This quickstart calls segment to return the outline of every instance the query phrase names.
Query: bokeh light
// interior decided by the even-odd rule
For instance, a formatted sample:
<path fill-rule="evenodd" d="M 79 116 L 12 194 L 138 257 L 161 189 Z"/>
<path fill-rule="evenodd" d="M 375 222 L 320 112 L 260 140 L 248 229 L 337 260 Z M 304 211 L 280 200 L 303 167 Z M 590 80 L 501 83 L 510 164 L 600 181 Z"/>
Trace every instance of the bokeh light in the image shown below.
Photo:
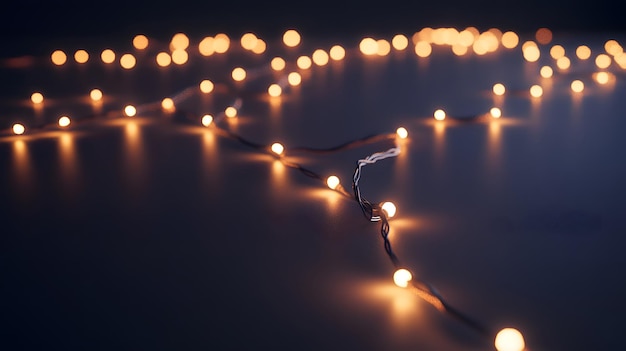
<path fill-rule="evenodd" d="M 82 49 L 80 49 L 76 51 L 74 55 L 74 58 L 77 63 L 82 64 L 86 63 L 89 59 L 89 55 L 87 51 Z"/>
<path fill-rule="evenodd" d="M 148 39 L 145 35 L 141 34 L 137 35 L 133 38 L 133 45 L 136 49 L 141 50 L 143 50 L 147 48 L 149 44 L 149 40 Z"/>
<path fill-rule="evenodd" d="M 67 60 L 67 55 L 61 50 L 56 50 L 52 52 L 51 56 L 51 60 L 53 64 L 59 66 L 65 64 Z"/>
<path fill-rule="evenodd" d="M 42 94 L 39 92 L 35 92 L 31 94 L 31 101 L 35 104 L 41 104 L 44 100 L 43 94 Z"/>
<path fill-rule="evenodd" d="M 114 62 L 115 62 L 116 57 L 115 52 L 111 49 L 104 49 L 101 53 L 100 57 L 101 57 L 102 62 L 106 64 L 110 64 Z"/>
<path fill-rule="evenodd" d="M 301 37 L 299 33 L 295 30 L 293 29 L 288 29 L 283 35 L 283 42 L 286 46 L 291 47 L 295 47 L 299 45 L 301 41 Z"/>
<path fill-rule="evenodd" d="M 136 64 L 136 59 L 132 54 L 128 53 L 124 54 L 120 57 L 120 64 L 122 68 L 127 69 L 132 69 Z"/>
<path fill-rule="evenodd" d="M 199 86 L 201 91 L 201 92 L 207 94 L 213 91 L 214 87 L 214 83 L 212 81 L 208 80 L 202 80 Z"/>

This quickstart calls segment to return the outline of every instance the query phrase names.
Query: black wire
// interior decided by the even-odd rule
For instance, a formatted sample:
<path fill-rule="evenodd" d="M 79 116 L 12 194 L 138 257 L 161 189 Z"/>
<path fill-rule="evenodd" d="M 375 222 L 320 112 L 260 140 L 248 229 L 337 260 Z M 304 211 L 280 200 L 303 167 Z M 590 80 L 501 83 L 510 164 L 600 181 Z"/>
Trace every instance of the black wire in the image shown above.
<path fill-rule="evenodd" d="M 291 152 L 327 153 L 330 153 L 348 149 L 350 148 L 357 147 L 364 144 L 373 143 L 378 141 L 391 139 L 395 138 L 395 134 L 373 134 L 362 138 L 346 142 L 332 147 L 326 148 L 320 148 L 300 147 L 290 148 Z"/>

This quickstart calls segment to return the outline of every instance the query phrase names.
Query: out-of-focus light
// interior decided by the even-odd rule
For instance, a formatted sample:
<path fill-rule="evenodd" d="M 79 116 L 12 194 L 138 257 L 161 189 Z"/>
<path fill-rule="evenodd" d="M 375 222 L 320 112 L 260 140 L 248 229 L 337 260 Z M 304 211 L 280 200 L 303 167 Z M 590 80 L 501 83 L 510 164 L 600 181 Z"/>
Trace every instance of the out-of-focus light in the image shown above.
<path fill-rule="evenodd" d="M 246 77 L 246 72 L 243 68 L 239 67 L 237 67 L 233 69 L 231 75 L 234 81 L 243 81 Z"/>
<path fill-rule="evenodd" d="M 511 31 L 508 31 L 502 34 L 501 40 L 502 44 L 505 48 L 510 49 L 515 48 L 519 43 L 519 37 L 515 32 Z"/>
<path fill-rule="evenodd" d="M 268 88 L 268 94 L 273 97 L 277 97 L 281 95 L 282 93 L 282 88 L 277 84 L 271 84 Z"/>
<path fill-rule="evenodd" d="M 12 126 L 12 130 L 14 134 L 19 135 L 24 134 L 25 130 L 26 130 L 24 126 L 21 124 L 17 123 Z"/>
<path fill-rule="evenodd" d="M 224 112 L 226 117 L 231 118 L 233 118 L 237 116 L 237 109 L 234 107 L 230 106 L 226 108 Z"/>
<path fill-rule="evenodd" d="M 524 59 L 529 62 L 536 62 L 540 57 L 540 51 L 538 47 L 535 43 L 531 41 L 528 41 L 524 43 L 522 51 Z"/>
<path fill-rule="evenodd" d="M 401 50 L 405 50 L 408 46 L 408 38 L 404 35 L 400 34 L 396 34 L 392 39 L 392 42 L 391 42 L 394 49 L 401 51 Z"/>
<path fill-rule="evenodd" d="M 540 75 L 544 78 L 551 78 L 553 75 L 553 69 L 549 66 L 542 66 L 540 70 Z"/>
<path fill-rule="evenodd" d="M 297 86 L 301 84 L 301 79 L 302 81 L 301 75 L 297 72 L 292 72 L 288 74 L 288 83 L 292 86 Z"/>
<path fill-rule="evenodd" d="M 552 31 L 550 29 L 546 28 L 540 28 L 536 31 L 535 36 L 536 40 L 541 44 L 545 45 L 551 42 L 553 37 Z"/>
<path fill-rule="evenodd" d="M 80 64 L 83 64 L 87 62 L 89 58 L 89 55 L 86 50 L 80 49 L 75 52 L 74 57 L 75 61 Z"/>
<path fill-rule="evenodd" d="M 433 115 L 435 119 L 436 120 L 441 121 L 445 119 L 446 118 L 446 114 L 444 110 L 440 109 L 436 109 L 438 110 L 435 110 Z"/>
<path fill-rule="evenodd" d="M 497 333 L 494 343 L 497 350 L 500 351 L 520 351 L 524 350 L 525 346 L 525 342 L 522 334 L 517 330 L 513 328 L 504 328 Z"/>
<path fill-rule="evenodd" d="M 161 52 L 157 54 L 156 59 L 157 64 L 161 67 L 165 67 L 170 65 L 172 60 L 170 55 L 168 53 L 164 52 Z"/>
<path fill-rule="evenodd" d="M 218 53 L 223 53 L 227 52 L 230 46 L 230 39 L 226 34 L 222 33 L 219 33 L 215 35 L 213 42 L 213 47 L 215 52 Z"/>
<path fill-rule="evenodd" d="M 92 89 L 90 92 L 90 97 L 92 101 L 99 101 L 102 99 L 103 95 L 102 91 L 98 89 Z"/>
<path fill-rule="evenodd" d="M 560 58 L 561 57 L 565 56 L 565 50 L 563 46 L 556 44 L 558 45 L 553 45 L 550 50 L 550 56 L 555 60 Z"/>
<path fill-rule="evenodd" d="M 602 72 L 598 72 L 595 76 L 595 78 L 598 83 L 603 85 L 608 83 L 609 81 L 610 76 L 609 75 L 607 72 L 601 71 Z"/>
<path fill-rule="evenodd" d="M 591 50 L 588 46 L 584 45 L 579 45 L 581 46 L 578 46 L 575 52 L 577 57 L 581 60 L 586 60 L 590 58 L 591 54 Z"/>
<path fill-rule="evenodd" d="M 609 67 L 612 61 L 611 57 L 609 55 L 605 54 L 600 54 L 596 56 L 595 61 L 596 66 L 601 69 L 604 69 Z"/>
<path fill-rule="evenodd" d="M 361 40 L 359 44 L 359 48 L 362 54 L 367 55 L 373 55 L 377 53 L 378 49 L 378 44 L 376 40 L 370 37 L 366 37 Z"/>
<path fill-rule="evenodd" d="M 500 96 L 504 95 L 504 94 L 506 90 L 505 86 L 501 83 L 496 83 L 495 85 L 494 83 L 492 90 L 494 94 Z"/>
<path fill-rule="evenodd" d="M 31 94 L 31 101 L 35 104 L 39 104 L 43 102 L 44 98 L 42 94 L 38 92 L 35 92 Z"/>
<path fill-rule="evenodd" d="M 492 29 L 488 31 L 481 34 L 478 39 L 484 46 L 487 52 L 493 52 L 497 50 L 499 44 L 499 40 L 495 33 L 501 33 L 496 29 Z"/>
<path fill-rule="evenodd" d="M 173 49 L 171 56 L 172 62 L 178 65 L 182 65 L 185 64 L 188 60 L 188 54 L 186 50 L 182 49 L 175 49 L 174 51 Z"/>
<path fill-rule="evenodd" d="M 475 40 L 474 34 L 469 30 L 466 29 L 459 32 L 459 35 L 457 39 L 457 43 L 467 48 L 468 47 L 472 46 Z"/>
<path fill-rule="evenodd" d="M 164 98 L 161 103 L 161 105 L 164 110 L 169 111 L 174 109 L 174 101 L 170 98 Z"/>
<path fill-rule="evenodd" d="M 557 59 L 556 62 L 557 67 L 562 70 L 566 70 L 570 67 L 571 63 L 570 59 L 566 56 L 564 56 Z"/>
<path fill-rule="evenodd" d="M 67 60 L 67 55 L 61 50 L 56 50 L 52 52 L 51 56 L 51 60 L 53 64 L 59 66 L 65 64 Z"/>
<path fill-rule="evenodd" d="M 402 268 L 395 271 L 393 277 L 394 283 L 398 286 L 403 288 L 407 287 L 409 282 L 412 280 L 412 276 L 411 272 L 406 269 Z"/>
<path fill-rule="evenodd" d="M 106 64 L 110 64 L 114 62 L 116 57 L 115 53 L 113 50 L 109 49 L 104 49 L 101 53 L 100 57 L 101 57 L 102 62 Z"/>
<path fill-rule="evenodd" d="M 605 51 L 611 55 L 614 56 L 618 55 L 624 52 L 623 48 L 616 40 L 612 39 L 611 39 L 607 41 L 606 40 L 604 47 Z"/>
<path fill-rule="evenodd" d="M 389 218 L 391 218 L 395 216 L 397 208 L 396 207 L 392 202 L 384 202 L 381 206 L 381 208 L 386 214 Z"/>
<path fill-rule="evenodd" d="M 293 29 L 288 29 L 283 35 L 283 42 L 286 46 L 290 47 L 294 47 L 300 44 L 301 40 L 301 36 L 300 35 L 297 31 Z"/>
<path fill-rule="evenodd" d="M 312 59 L 307 56 L 299 56 L 296 61 L 296 65 L 301 69 L 308 69 L 310 68 L 312 64 Z"/>
<path fill-rule="evenodd" d="M 276 142 L 271 145 L 271 151 L 277 155 L 281 155 L 284 151 L 284 146 L 281 144 L 277 142 Z"/>
<path fill-rule="evenodd" d="M 532 85 L 529 91 L 531 96 L 537 98 L 542 96 L 543 94 L 543 89 L 541 86 L 537 85 Z"/>
<path fill-rule="evenodd" d="M 415 44 L 415 48 L 414 49 L 417 56 L 424 58 L 429 56 L 432 52 L 432 47 L 429 42 L 424 41 L 420 41 Z"/>
<path fill-rule="evenodd" d="M 207 94 L 213 91 L 214 87 L 214 83 L 212 81 L 208 80 L 202 80 L 199 86 L 201 91 L 201 92 Z"/>
<path fill-rule="evenodd" d="M 344 48 L 342 46 L 338 45 L 333 45 L 335 46 L 332 46 L 329 52 L 329 55 L 331 59 L 337 61 L 341 60 L 345 58 L 346 52 Z"/>
<path fill-rule="evenodd" d="M 614 57 L 615 62 L 623 69 L 626 69 L 626 53 L 620 53 Z"/>
<path fill-rule="evenodd" d="M 323 66 L 327 64 L 329 61 L 329 55 L 325 51 L 321 49 L 318 49 L 313 52 L 312 56 L 312 60 L 315 64 L 319 66 Z"/>
<path fill-rule="evenodd" d="M 58 125 L 61 127 L 66 127 L 70 125 L 71 121 L 69 117 L 67 116 L 61 116 L 58 120 Z"/>
<path fill-rule="evenodd" d="M 172 38 L 170 43 L 170 47 L 174 50 L 186 50 L 189 45 L 189 39 L 187 35 L 183 33 L 176 33 Z"/>
<path fill-rule="evenodd" d="M 128 53 L 124 54 L 120 57 L 120 64 L 122 68 L 127 69 L 132 69 L 136 64 L 136 59 L 132 54 Z"/>
<path fill-rule="evenodd" d="M 211 115 L 207 114 L 202 117 L 201 122 L 203 126 L 208 127 L 213 121 L 213 117 Z"/>
<path fill-rule="evenodd" d="M 124 112 L 127 117 L 131 117 L 135 116 L 137 112 L 136 108 L 132 105 L 128 105 L 124 107 Z"/>
<path fill-rule="evenodd" d="M 334 175 L 332 175 L 328 177 L 326 182 L 328 187 L 331 189 L 335 190 L 338 186 L 340 183 L 340 181 L 338 177 Z"/>
<path fill-rule="evenodd" d="M 397 136 L 401 139 L 405 139 L 408 137 L 408 133 L 407 129 L 403 127 L 399 127 L 396 131 Z"/>
<path fill-rule="evenodd" d="M 139 34 L 140 35 L 136 35 L 133 39 L 133 45 L 136 49 L 141 50 L 143 50 L 147 48 L 149 44 L 149 40 L 148 39 L 145 35 Z"/>
<path fill-rule="evenodd" d="M 248 33 L 243 34 L 240 40 L 241 47 L 247 50 L 252 50 L 255 46 L 258 39 L 256 35 L 252 33 L 248 32 Z"/>
<path fill-rule="evenodd" d="M 580 80 L 574 80 L 570 85 L 572 91 L 578 93 L 582 92 L 584 89 L 584 83 Z"/>
<path fill-rule="evenodd" d="M 462 56 L 466 54 L 468 51 L 468 47 L 464 45 L 460 44 L 456 44 L 451 47 L 453 53 L 458 56 Z"/>
<path fill-rule="evenodd" d="M 260 39 L 259 38 L 256 42 L 255 46 L 251 49 L 252 52 L 258 55 L 259 55 L 265 52 L 267 47 L 267 46 L 264 40 Z"/>
<path fill-rule="evenodd" d="M 391 50 L 391 46 L 389 42 L 388 41 L 383 39 L 379 39 L 378 41 L 377 39 L 377 51 L 376 53 L 380 56 L 385 56 L 389 54 Z"/>
<path fill-rule="evenodd" d="M 198 50 L 201 55 L 206 57 L 211 55 L 215 52 L 214 45 L 214 38 L 209 36 L 204 38 L 203 38 L 198 45 Z"/>
<path fill-rule="evenodd" d="M 281 71 L 286 67 L 286 63 L 285 60 L 280 57 L 276 57 L 272 59 L 270 64 L 273 70 L 276 71 Z"/>
<path fill-rule="evenodd" d="M 494 107 L 490 109 L 490 113 L 493 118 L 499 118 L 503 115 L 502 114 L 501 110 L 497 107 Z"/>

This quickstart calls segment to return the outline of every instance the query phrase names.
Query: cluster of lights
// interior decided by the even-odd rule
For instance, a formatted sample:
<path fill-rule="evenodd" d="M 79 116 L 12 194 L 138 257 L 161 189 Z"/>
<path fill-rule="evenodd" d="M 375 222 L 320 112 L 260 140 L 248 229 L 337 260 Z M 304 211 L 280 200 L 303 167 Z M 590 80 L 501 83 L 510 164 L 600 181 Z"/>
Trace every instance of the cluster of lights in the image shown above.
<path fill-rule="evenodd" d="M 465 55 L 471 49 L 476 55 L 484 55 L 495 51 L 501 46 L 507 49 L 515 49 L 521 40 L 516 33 L 490 29 L 482 33 L 472 26 L 460 31 L 453 28 L 425 28 L 409 36 L 397 34 L 389 41 L 385 39 L 363 38 L 358 45 L 360 52 L 365 56 L 386 56 L 394 49 L 399 51 L 407 49 L 412 42 L 417 57 L 427 57 L 431 55 L 434 46 L 449 46 L 455 55 Z M 616 40 L 609 40 L 604 45 L 605 53 L 593 53 L 587 45 L 579 45 L 575 51 L 576 58 L 582 61 L 592 59 L 599 71 L 593 74 L 593 79 L 600 85 L 609 83 L 615 76 L 606 70 L 614 63 L 626 70 L 626 55 L 621 45 Z M 185 64 L 189 58 L 190 39 L 184 33 L 177 33 L 170 39 L 168 51 L 159 51 L 154 58 L 158 66 L 165 67 L 173 63 L 179 65 Z M 356 197 L 363 209 L 369 211 L 371 220 L 383 220 L 382 230 L 387 252 L 395 264 L 397 260 L 391 250 L 385 231 L 388 226 L 387 220 L 396 216 L 397 208 L 391 201 L 373 205 L 363 199 L 359 193 Z M 339 61 L 346 57 L 346 49 L 339 45 L 334 45 L 327 51 L 320 48 L 314 50 L 310 56 L 302 55 L 297 57 L 294 64 L 301 70 L 308 70 L 312 65 L 325 66 L 332 60 Z M 536 62 L 541 58 L 542 47 L 552 43 L 552 32 L 544 27 L 535 32 L 535 40 L 527 40 L 521 45 L 522 57 L 529 62 Z M 346 194 L 337 175 L 320 177 L 296 164 L 287 162 L 287 148 L 277 141 L 266 147 L 267 151 L 287 164 L 323 180 L 330 189 Z M 499 351 L 519 351 L 525 349 L 525 342 L 520 332 L 512 328 L 505 328 L 496 335 L 494 344 Z M 197 45 L 199 54 L 206 57 L 218 53 L 226 53 L 230 46 L 230 38 L 224 34 L 218 34 L 213 37 L 205 37 Z M 295 71 L 286 72 L 288 64 L 284 58 L 276 56 L 271 59 L 269 66 L 274 72 L 283 72 L 289 86 L 299 86 L 303 80 L 301 74 Z M 240 39 L 240 46 L 245 50 L 259 55 L 267 52 L 267 43 L 252 33 L 244 33 Z M 549 54 L 559 72 L 569 70 L 572 62 L 563 46 L 556 44 L 549 48 Z M 240 102 L 236 101 L 217 116 L 206 114 L 199 119 L 204 127 L 216 126 L 223 116 L 229 119 L 237 118 Z M 400 150 L 398 146 L 385 152 L 372 155 L 360 161 L 352 187 L 358 190 L 359 168 L 383 158 L 396 156 Z M 398 267 L 393 275 L 393 281 L 398 287 L 407 288 L 414 282 L 413 274 L 405 267 Z M 288 51 L 301 45 L 302 37 L 296 30 L 291 29 L 284 32 L 282 40 Z M 124 53 L 118 58 L 122 69 L 133 69 L 138 62 L 132 53 Z M 135 50 L 146 50 L 150 45 L 150 40 L 144 35 L 134 36 L 132 43 Z M 250 78 L 244 67 L 234 67 L 231 72 L 232 81 L 243 82 Z M 272 99 L 284 94 L 285 85 L 277 82 L 268 86 L 267 93 Z M 163 111 L 172 113 L 176 108 L 176 96 L 162 98 L 160 105 Z M 52 64 L 60 66 L 67 63 L 68 55 L 61 50 L 55 50 L 51 55 Z M 198 91 L 210 95 L 215 89 L 215 82 L 205 79 L 200 82 Z M 99 56 L 104 64 L 115 63 L 116 55 L 112 49 L 104 49 Z M 73 54 L 74 61 L 80 64 L 88 62 L 90 56 L 87 51 L 80 49 Z M 543 65 L 538 72 L 542 79 L 551 79 L 555 73 L 555 69 L 549 65 Z M 572 92 L 579 94 L 586 88 L 582 79 L 574 79 L 569 86 Z M 503 83 L 495 83 L 491 89 L 495 97 L 506 95 L 507 89 Z M 534 84 L 528 90 L 530 97 L 539 99 L 543 94 L 542 85 Z M 398 127 L 394 136 L 397 142 L 410 137 L 406 127 Z M 57 123 L 60 128 L 68 128 L 72 123 L 71 117 L 63 115 L 58 118 Z M 33 92 L 30 98 L 34 105 L 44 104 L 44 95 L 40 92 Z M 103 92 L 97 88 L 90 91 L 90 100 L 97 102 L 103 100 Z M 134 117 L 138 112 L 138 107 L 127 105 L 123 109 L 123 116 Z M 13 134 L 20 135 L 26 133 L 26 125 L 16 122 L 12 127 Z M 435 120 L 444 121 L 448 114 L 442 109 L 436 109 L 432 115 Z M 487 114 L 495 119 L 503 117 L 500 107 L 492 107 Z"/>

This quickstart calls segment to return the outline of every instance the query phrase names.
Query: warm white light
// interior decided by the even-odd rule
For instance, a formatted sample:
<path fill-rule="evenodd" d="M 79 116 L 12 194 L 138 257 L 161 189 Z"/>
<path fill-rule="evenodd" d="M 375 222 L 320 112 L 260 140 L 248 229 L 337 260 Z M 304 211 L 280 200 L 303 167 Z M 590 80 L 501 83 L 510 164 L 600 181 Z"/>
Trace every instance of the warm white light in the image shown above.
<path fill-rule="evenodd" d="M 490 109 L 490 113 L 493 118 L 500 118 L 502 114 L 501 110 L 497 107 L 494 107 Z"/>
<path fill-rule="evenodd" d="M 553 69 L 549 66 L 542 66 L 540 70 L 540 75 L 544 78 L 551 78 L 553 75 Z"/>
<path fill-rule="evenodd" d="M 520 351 L 524 350 L 525 346 L 525 342 L 522 334 L 517 330 L 513 328 L 505 328 L 500 331 L 496 335 L 494 344 L 498 351 Z"/>
<path fill-rule="evenodd" d="M 537 85 L 533 85 L 530 89 L 530 95 L 533 97 L 537 98 L 542 96 L 543 94 L 543 90 L 541 86 Z"/>
<path fill-rule="evenodd" d="M 373 55 L 377 53 L 378 49 L 378 44 L 376 40 L 370 37 L 367 37 L 362 39 L 359 45 L 359 48 L 361 52 L 365 55 Z"/>
<path fill-rule="evenodd" d="M 408 137 L 408 133 L 407 129 L 403 127 L 399 127 L 396 131 L 397 136 L 401 139 L 405 139 Z"/>
<path fill-rule="evenodd" d="M 237 109 L 234 107 L 230 106 L 226 108 L 224 112 L 225 112 L 225 116 L 229 118 L 233 118 L 237 116 Z"/>
<path fill-rule="evenodd" d="M 213 47 L 215 52 L 218 53 L 224 53 L 229 50 L 230 44 L 230 39 L 227 35 L 223 33 L 220 33 L 215 35 L 213 42 Z"/>
<path fill-rule="evenodd" d="M 101 53 L 100 57 L 101 57 L 102 62 L 106 64 L 110 64 L 114 62 L 116 57 L 115 53 L 113 50 L 109 49 L 104 49 Z"/>
<path fill-rule="evenodd" d="M 281 155 L 284 151 L 284 146 L 281 144 L 277 142 L 271 145 L 271 151 L 278 155 Z"/>
<path fill-rule="evenodd" d="M 332 175 L 328 177 L 326 182 L 329 188 L 334 190 L 337 188 L 340 183 L 340 181 L 338 177 L 334 175 Z"/>
<path fill-rule="evenodd" d="M 391 50 L 391 46 L 389 42 L 388 41 L 383 39 L 379 39 L 378 41 L 377 39 L 377 55 L 381 56 L 385 56 L 389 54 Z"/>
<path fill-rule="evenodd" d="M 564 70 L 568 69 L 570 67 L 571 63 L 570 59 L 566 56 L 564 56 L 557 59 L 556 64 L 559 69 Z"/>
<path fill-rule="evenodd" d="M 609 67 L 612 61 L 611 57 L 609 55 L 605 54 L 600 54 L 596 57 L 595 62 L 596 66 L 601 69 L 604 69 Z"/>
<path fill-rule="evenodd" d="M 209 36 L 204 38 L 203 38 L 198 45 L 198 49 L 199 53 L 203 56 L 208 56 L 212 55 L 215 51 L 214 44 L 214 38 Z"/>
<path fill-rule="evenodd" d="M 136 108 L 132 105 L 128 105 L 124 108 L 124 112 L 126 116 L 131 117 L 135 116 L 137 112 Z"/>
<path fill-rule="evenodd" d="M 550 29 L 546 28 L 539 28 L 536 32 L 535 36 L 537 41 L 541 44 L 547 44 L 551 42 L 553 37 L 552 31 Z"/>
<path fill-rule="evenodd" d="M 606 52 L 613 56 L 616 56 L 624 52 L 623 48 L 616 40 L 612 39 L 609 40 L 604 43 L 604 48 Z"/>
<path fill-rule="evenodd" d="M 187 51 L 183 49 L 176 49 L 172 51 L 171 56 L 172 62 L 178 65 L 182 65 L 186 63 L 187 62 L 189 57 Z"/>
<path fill-rule="evenodd" d="M 393 277 L 394 282 L 397 286 L 405 288 L 408 286 L 408 282 L 412 280 L 412 276 L 411 272 L 406 269 L 401 268 L 395 271 Z"/>
<path fill-rule="evenodd" d="M 297 86 L 301 84 L 301 79 L 302 81 L 301 75 L 297 72 L 290 72 L 288 76 L 288 83 L 292 86 Z"/>
<path fill-rule="evenodd" d="M 141 50 L 145 49 L 148 47 L 149 41 L 147 37 L 145 35 L 139 34 L 140 35 L 136 35 L 133 40 L 133 45 L 136 49 Z"/>
<path fill-rule="evenodd" d="M 312 64 L 312 59 L 307 56 L 300 56 L 296 61 L 297 66 L 301 69 L 308 69 L 310 68 Z"/>
<path fill-rule="evenodd" d="M 424 41 L 421 41 L 417 42 L 414 49 L 417 56 L 424 58 L 429 56 L 432 52 L 432 47 L 429 42 Z"/>
<path fill-rule="evenodd" d="M 161 67 L 165 67 L 170 65 L 172 60 L 170 55 L 168 53 L 164 52 L 161 52 L 157 54 L 156 59 L 157 64 Z"/>
<path fill-rule="evenodd" d="M 238 81 L 243 81 L 246 77 L 246 72 L 243 68 L 239 67 L 237 67 L 232 70 L 232 76 L 233 80 Z"/>
<path fill-rule="evenodd" d="M 208 80 L 202 80 L 199 86 L 201 91 L 201 92 L 207 94 L 213 91 L 214 87 L 214 83 L 212 81 Z"/>
<path fill-rule="evenodd" d="M 256 54 L 261 54 L 265 52 L 267 47 L 266 43 L 262 39 L 258 39 L 256 42 L 255 46 L 251 49 L 252 52 Z"/>
<path fill-rule="evenodd" d="M 12 129 L 14 134 L 19 135 L 23 134 L 25 131 L 25 127 L 21 124 L 17 123 L 13 125 Z"/>
<path fill-rule="evenodd" d="M 525 46 L 522 51 L 524 59 L 529 62 L 536 62 L 540 57 L 540 51 L 539 49 L 534 42 L 529 42 L 533 44 L 530 44 Z"/>
<path fill-rule="evenodd" d="M 405 50 L 408 46 L 408 39 L 406 36 L 401 34 L 396 34 L 392 39 L 392 46 L 397 50 L 402 51 L 400 50 Z"/>
<path fill-rule="evenodd" d="M 44 98 L 42 94 L 38 92 L 36 92 L 31 95 L 31 101 L 36 104 L 39 104 L 43 102 Z"/>
<path fill-rule="evenodd" d="M 329 55 L 325 51 L 321 49 L 318 49 L 313 52 L 312 56 L 312 60 L 315 64 L 319 66 L 323 66 L 327 64 L 329 60 Z"/>
<path fill-rule="evenodd" d="M 329 51 L 329 55 L 331 59 L 337 61 L 341 60 L 345 58 L 346 52 L 344 48 L 342 46 L 338 45 L 334 45 Z"/>
<path fill-rule="evenodd" d="M 164 98 L 161 103 L 162 108 L 167 111 L 174 109 L 174 101 L 170 98 Z"/>
<path fill-rule="evenodd" d="M 505 48 L 510 49 L 515 48 L 519 43 L 519 37 L 515 32 L 509 31 L 502 34 L 501 40 L 502 44 Z"/>
<path fill-rule="evenodd" d="M 120 58 L 120 64 L 122 68 L 127 69 L 132 69 L 136 64 L 136 58 L 131 54 L 128 53 L 123 55 Z"/>
<path fill-rule="evenodd" d="M 213 122 L 213 118 L 212 116 L 207 114 L 202 117 L 201 122 L 203 126 L 207 127 Z"/>
<path fill-rule="evenodd" d="M 550 50 L 550 54 L 553 59 L 558 59 L 561 57 L 565 56 L 565 50 L 563 46 L 557 44 L 557 45 L 552 46 Z"/>
<path fill-rule="evenodd" d="M 506 90 L 505 86 L 501 83 L 497 83 L 493 86 L 492 90 L 494 93 L 494 94 L 499 96 L 504 95 L 504 94 Z"/>
<path fill-rule="evenodd" d="M 102 91 L 98 89 L 92 89 L 90 92 L 90 97 L 92 100 L 93 101 L 99 101 L 102 99 L 103 95 Z"/>
<path fill-rule="evenodd" d="M 277 97 L 281 95 L 282 93 L 282 88 L 277 84 L 271 84 L 268 88 L 268 94 L 273 97 Z"/>
<path fill-rule="evenodd" d="M 441 109 L 437 109 L 434 113 L 434 115 L 433 115 L 436 120 L 441 121 L 445 119 L 446 117 L 446 115 L 445 111 Z"/>
<path fill-rule="evenodd" d="M 285 60 L 280 57 L 276 57 L 272 59 L 270 64 L 273 70 L 276 71 L 281 71 L 286 67 L 286 63 Z"/>
<path fill-rule="evenodd" d="M 51 59 L 52 63 L 58 66 L 65 64 L 67 60 L 67 55 L 61 50 L 55 50 L 51 55 Z"/>
<path fill-rule="evenodd" d="M 298 46 L 301 40 L 301 36 L 300 35 L 296 30 L 291 29 L 286 31 L 283 35 L 283 41 L 286 46 L 291 47 L 293 47 Z"/>
<path fill-rule="evenodd" d="M 58 125 L 61 127 L 66 127 L 70 125 L 71 121 L 69 117 L 65 116 L 61 116 L 58 120 Z"/>
<path fill-rule="evenodd" d="M 598 83 L 603 85 L 608 83 L 609 81 L 610 76 L 609 75 L 607 72 L 601 71 L 603 72 L 598 72 L 595 76 L 596 80 Z"/>
<path fill-rule="evenodd" d="M 172 38 L 170 43 L 170 47 L 174 50 L 185 50 L 189 45 L 189 38 L 183 33 L 176 33 Z"/>
<path fill-rule="evenodd" d="M 89 55 L 86 50 L 80 49 L 76 51 L 74 55 L 74 58 L 77 63 L 83 64 L 87 62 L 89 58 Z"/>
<path fill-rule="evenodd" d="M 576 55 L 579 59 L 584 60 L 586 60 L 590 58 L 591 54 L 591 50 L 588 46 L 584 45 L 580 45 L 582 46 L 578 46 L 576 50 Z"/>
<path fill-rule="evenodd" d="M 247 50 L 252 50 L 255 46 L 258 40 L 257 36 L 255 34 L 251 33 L 247 33 L 243 34 L 240 40 L 241 47 Z"/>
<path fill-rule="evenodd" d="M 396 213 L 396 206 L 391 202 L 384 202 L 381 206 L 381 208 L 387 215 L 390 218 L 394 217 Z"/>
<path fill-rule="evenodd" d="M 582 92 L 584 89 L 584 83 L 580 80 L 573 80 L 570 86 L 572 91 L 578 93 Z"/>

